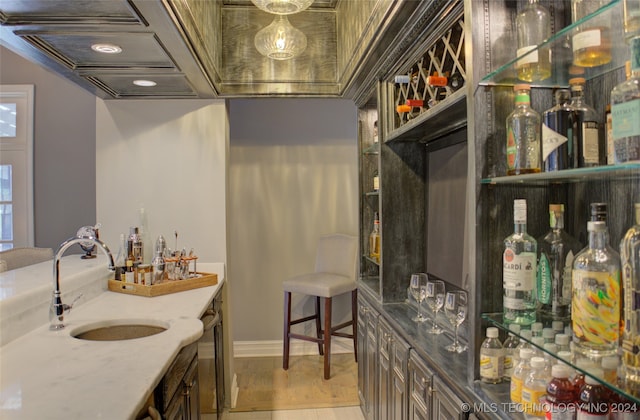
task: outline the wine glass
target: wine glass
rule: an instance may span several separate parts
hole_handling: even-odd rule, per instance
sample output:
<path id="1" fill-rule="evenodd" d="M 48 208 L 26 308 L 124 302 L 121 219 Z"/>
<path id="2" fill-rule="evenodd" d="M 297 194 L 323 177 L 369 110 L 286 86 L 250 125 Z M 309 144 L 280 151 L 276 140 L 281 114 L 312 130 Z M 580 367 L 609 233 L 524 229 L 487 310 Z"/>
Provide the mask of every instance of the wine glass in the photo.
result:
<path id="1" fill-rule="evenodd" d="M 426 300 L 434 315 L 433 318 L 433 326 L 427 331 L 432 334 L 441 334 L 444 330 L 437 325 L 437 314 L 444 304 L 445 292 L 445 286 L 443 281 L 439 280 L 428 280 L 426 286 Z"/>
<path id="2" fill-rule="evenodd" d="M 467 293 L 463 291 L 454 291 L 446 293 L 444 308 L 446 317 L 455 328 L 454 341 L 453 343 L 445 347 L 448 351 L 460 353 L 466 350 L 468 346 L 460 344 L 458 337 L 458 327 L 462 324 L 466 317 L 468 308 Z"/>
<path id="3" fill-rule="evenodd" d="M 427 321 L 427 318 L 423 316 L 421 311 L 422 303 L 426 296 L 426 286 L 428 278 L 425 273 L 417 273 L 411 275 L 410 282 L 410 291 L 413 297 L 416 301 L 418 305 L 418 312 L 417 316 L 412 319 L 419 323 Z"/>

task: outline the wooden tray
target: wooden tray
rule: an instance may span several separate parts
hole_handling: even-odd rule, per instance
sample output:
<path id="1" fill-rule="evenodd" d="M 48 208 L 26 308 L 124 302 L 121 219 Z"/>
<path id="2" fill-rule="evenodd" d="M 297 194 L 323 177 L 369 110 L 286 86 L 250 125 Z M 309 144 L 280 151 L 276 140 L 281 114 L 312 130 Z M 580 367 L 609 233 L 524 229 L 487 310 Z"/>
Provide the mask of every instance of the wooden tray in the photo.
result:
<path id="1" fill-rule="evenodd" d="M 191 278 L 183 280 L 176 280 L 170 281 L 166 280 L 161 283 L 148 286 L 144 285 L 113 280 L 108 280 L 108 290 L 120 293 L 151 297 L 184 291 L 192 289 L 205 287 L 217 284 L 217 274 L 205 273 L 198 272 L 200 277 Z"/>

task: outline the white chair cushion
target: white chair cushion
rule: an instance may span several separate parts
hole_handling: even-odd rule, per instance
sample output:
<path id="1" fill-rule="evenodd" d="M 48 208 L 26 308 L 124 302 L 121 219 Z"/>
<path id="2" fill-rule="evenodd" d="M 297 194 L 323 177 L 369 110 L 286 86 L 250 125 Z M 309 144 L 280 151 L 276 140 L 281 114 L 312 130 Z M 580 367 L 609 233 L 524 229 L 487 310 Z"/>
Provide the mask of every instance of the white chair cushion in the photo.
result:
<path id="1" fill-rule="evenodd" d="M 6 261 L 2 260 L 0 260 L 0 273 L 6 271 L 7 271 L 7 265 Z"/>
<path id="2" fill-rule="evenodd" d="M 350 292 L 357 288 L 356 282 L 352 279 L 348 277 L 336 274 L 319 272 L 321 273 L 312 273 L 300 275 L 288 279 L 283 282 L 283 290 L 287 292 L 294 292 L 313 296 L 328 297 L 333 297 L 345 293 Z"/>

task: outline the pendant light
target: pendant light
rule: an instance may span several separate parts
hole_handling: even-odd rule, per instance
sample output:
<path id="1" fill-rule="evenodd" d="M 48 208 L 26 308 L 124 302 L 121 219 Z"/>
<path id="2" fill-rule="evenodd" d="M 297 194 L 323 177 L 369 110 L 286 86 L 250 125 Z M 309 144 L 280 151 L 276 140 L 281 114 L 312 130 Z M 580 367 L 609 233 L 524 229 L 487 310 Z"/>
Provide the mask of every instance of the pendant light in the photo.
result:
<path id="1" fill-rule="evenodd" d="M 307 40 L 305 34 L 291 25 L 285 15 L 278 15 L 271 24 L 257 32 L 254 39 L 254 43 L 257 50 L 263 55 L 269 58 L 277 60 L 285 60 L 290 59 L 298 55 L 304 51 L 307 44 Z"/>
<path id="2" fill-rule="evenodd" d="M 298 13 L 308 8 L 313 2 L 313 0 L 251 0 L 258 8 L 266 12 L 274 14 L 283 15 L 293 14 Z"/>

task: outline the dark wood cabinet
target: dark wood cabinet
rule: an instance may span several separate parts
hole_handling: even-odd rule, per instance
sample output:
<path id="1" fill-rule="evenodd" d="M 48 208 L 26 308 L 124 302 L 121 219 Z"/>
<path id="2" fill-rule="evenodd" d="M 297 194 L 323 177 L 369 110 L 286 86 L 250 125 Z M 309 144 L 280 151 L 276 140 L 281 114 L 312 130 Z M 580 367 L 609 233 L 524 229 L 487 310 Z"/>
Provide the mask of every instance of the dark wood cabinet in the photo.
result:
<path id="1" fill-rule="evenodd" d="M 183 348 L 176 357 L 158 386 L 155 392 L 155 406 L 161 414 L 163 419 L 170 420 L 200 420 L 199 394 L 197 341 Z"/>

